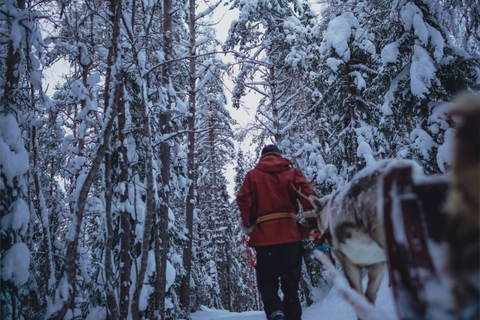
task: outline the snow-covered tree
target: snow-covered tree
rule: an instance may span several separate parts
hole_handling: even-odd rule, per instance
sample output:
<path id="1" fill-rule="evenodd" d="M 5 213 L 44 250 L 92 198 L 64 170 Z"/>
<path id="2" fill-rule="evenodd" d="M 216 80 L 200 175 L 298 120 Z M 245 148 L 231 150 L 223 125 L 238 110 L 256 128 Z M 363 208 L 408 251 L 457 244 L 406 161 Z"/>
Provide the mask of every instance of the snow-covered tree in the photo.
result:
<path id="1" fill-rule="evenodd" d="M 223 85 L 218 74 L 221 69 L 222 65 L 216 57 L 211 57 L 201 62 L 204 76 L 199 80 L 197 96 L 197 104 L 198 128 L 202 130 L 198 135 L 197 162 L 198 177 L 197 181 L 198 205 L 198 216 L 199 220 L 197 226 L 199 241 L 195 241 L 194 268 L 194 279 L 196 283 L 197 303 L 206 304 L 217 307 L 222 307 L 225 302 L 222 297 L 227 297 L 225 290 L 222 286 L 227 275 L 225 267 L 226 254 L 225 249 L 231 235 L 226 234 L 226 226 L 228 202 L 228 196 L 226 196 L 226 181 L 223 173 L 227 163 L 233 156 L 234 147 L 232 126 L 234 122 L 226 109 L 226 99 L 223 89 Z"/>
<path id="2" fill-rule="evenodd" d="M 49 228 L 45 200 L 40 184 L 36 189 L 36 195 L 29 193 L 28 180 L 25 175 L 29 169 L 29 156 L 23 139 L 27 132 L 32 133 L 32 123 L 35 124 L 35 115 L 36 99 L 43 96 L 41 85 L 42 77 L 41 68 L 45 51 L 45 44 L 39 28 L 41 14 L 23 0 L 11 1 L 0 2 L 0 25 L 3 30 L 0 35 L 2 45 L 0 51 L 0 217 L 0 285 L 2 289 L 0 295 L 1 317 L 6 319 L 27 317 L 38 312 L 38 305 L 33 306 L 35 310 L 29 311 L 29 289 L 26 282 L 35 283 L 35 274 L 30 273 L 31 253 L 36 245 L 30 241 L 30 219 L 42 224 L 42 231 L 48 232 Z M 43 238 L 46 247 L 48 268 L 46 277 L 52 277 L 52 256 L 51 239 L 45 234 Z M 36 136 L 29 141 L 31 149 L 38 147 Z M 33 209 L 30 201 L 35 197 L 38 205 Z M 37 172 L 30 170 L 34 175 L 35 181 L 39 183 Z M 33 218 L 38 213 L 38 220 Z"/>
<path id="3" fill-rule="evenodd" d="M 381 42 L 382 46 L 377 50 L 381 52 L 381 66 L 376 81 L 382 89 L 380 90 L 383 100 L 379 106 L 382 113 L 381 117 L 380 128 L 385 134 L 387 141 L 385 152 L 388 157 L 415 158 L 421 162 L 427 172 L 445 171 L 445 164 L 436 157 L 437 151 L 445 142 L 445 134 L 451 126 L 442 109 L 454 96 L 462 91 L 479 90 L 479 60 L 453 44 L 445 26 L 441 5 L 438 1 L 420 0 L 418 1 L 408 1 L 392 2 L 392 17 L 390 17 L 390 31 Z"/>
<path id="4" fill-rule="evenodd" d="M 372 79 L 376 74 L 375 47 L 372 41 L 374 37 L 362 24 L 358 19 L 355 12 L 341 13 L 330 21 L 320 48 L 322 57 L 322 74 L 318 79 L 319 90 L 323 95 L 315 106 L 315 112 L 320 119 L 325 114 L 329 116 L 328 138 L 324 136 L 324 143 L 328 143 L 330 147 L 328 160 L 337 167 L 341 176 L 345 178 L 350 178 L 362 167 L 367 163 L 373 161 L 380 150 L 381 142 L 376 131 L 379 116 L 374 104 L 366 100 L 364 96 L 364 91 L 370 84 Z M 331 137 L 335 137 L 330 143 Z"/>
<path id="5" fill-rule="evenodd" d="M 445 0 L 440 2 L 443 6 L 442 15 L 444 16 L 445 22 L 444 26 L 450 33 L 454 44 L 461 48 L 470 55 L 478 58 L 480 54 L 480 9 L 477 2 L 474 0 Z"/>
<path id="6" fill-rule="evenodd" d="M 261 99 L 257 111 L 257 119 L 262 124 L 264 132 L 256 139 L 261 143 L 266 140 L 272 139 L 278 143 L 288 136 L 290 131 L 302 125 L 302 110 L 308 110 L 308 102 L 312 93 L 305 84 L 309 78 L 312 62 L 318 54 L 317 40 L 319 35 L 315 28 L 315 18 L 307 2 L 298 1 L 270 1 L 250 2 L 232 1 L 232 7 L 240 9 L 239 18 L 232 23 L 225 48 L 234 50 L 240 66 L 233 94 L 233 104 L 237 109 L 240 105 L 242 97 L 253 92 L 261 95 Z"/>

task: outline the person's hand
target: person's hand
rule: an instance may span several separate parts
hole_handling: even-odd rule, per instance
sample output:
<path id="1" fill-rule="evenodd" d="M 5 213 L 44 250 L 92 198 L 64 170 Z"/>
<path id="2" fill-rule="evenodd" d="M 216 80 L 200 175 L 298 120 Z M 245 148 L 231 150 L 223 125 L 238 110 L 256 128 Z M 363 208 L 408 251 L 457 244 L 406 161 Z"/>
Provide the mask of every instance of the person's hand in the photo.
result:
<path id="1" fill-rule="evenodd" d="M 238 224 L 241 230 L 249 236 L 250 236 L 255 226 L 255 224 L 253 224 L 250 226 L 246 226 L 243 224 L 243 220 L 240 218 L 238 222 Z"/>

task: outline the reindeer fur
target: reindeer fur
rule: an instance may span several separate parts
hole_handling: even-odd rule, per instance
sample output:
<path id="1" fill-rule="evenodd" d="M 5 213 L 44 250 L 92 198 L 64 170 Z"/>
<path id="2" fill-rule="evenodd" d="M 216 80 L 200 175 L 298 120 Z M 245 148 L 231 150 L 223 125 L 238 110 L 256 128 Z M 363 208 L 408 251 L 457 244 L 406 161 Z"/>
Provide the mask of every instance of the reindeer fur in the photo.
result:
<path id="1" fill-rule="evenodd" d="M 310 196 L 310 200 L 315 209 L 318 227 L 322 234 L 329 230 L 332 237 L 333 253 L 342 266 L 346 277 L 352 288 L 363 294 L 361 275 L 362 268 L 367 268 L 369 280 L 365 293 L 366 298 L 371 302 L 375 302 L 377 293 L 387 267 L 385 248 L 385 238 L 382 218 L 378 215 L 378 195 L 383 173 L 397 166 L 413 166 L 416 172 L 422 172 L 421 168 L 416 162 L 409 160 L 383 160 L 378 162 L 373 166 L 362 170 L 346 185 L 332 195 L 328 195 L 320 199 L 314 196 Z"/>

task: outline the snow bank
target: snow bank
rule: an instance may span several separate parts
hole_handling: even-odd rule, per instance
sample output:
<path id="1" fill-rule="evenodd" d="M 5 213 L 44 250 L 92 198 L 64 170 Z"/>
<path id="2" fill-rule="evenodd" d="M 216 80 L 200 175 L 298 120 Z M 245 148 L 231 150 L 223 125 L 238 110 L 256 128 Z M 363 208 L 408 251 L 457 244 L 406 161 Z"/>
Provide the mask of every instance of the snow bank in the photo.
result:
<path id="1" fill-rule="evenodd" d="M 105 307 L 94 307 L 90 312 L 86 319 L 84 320 L 102 320 L 106 319 L 107 316 Z"/>
<path id="2" fill-rule="evenodd" d="M 397 319 L 394 312 L 392 314 L 391 309 L 387 312 L 384 308 L 385 301 L 380 301 L 380 296 L 385 296 L 385 292 L 381 292 L 379 291 L 376 305 L 371 304 L 365 297 L 350 287 L 347 280 L 333 265 L 330 260 L 325 254 L 318 250 L 314 250 L 314 255 L 325 267 L 329 276 L 333 279 L 335 286 L 335 292 L 341 297 L 342 301 L 331 301 L 332 306 L 333 305 L 343 301 L 343 306 L 334 312 L 335 318 L 333 319 L 355 319 L 356 315 L 353 309 L 353 307 L 362 319 L 377 320 L 389 320 Z M 368 280 L 368 278 L 364 278 L 362 282 L 363 287 L 365 288 Z M 318 309 L 316 314 L 322 314 L 324 311 Z M 387 282 L 385 277 L 382 282 L 383 283 Z M 328 297 L 335 297 L 331 293 Z M 393 300 L 390 295 L 389 300 Z M 392 302 L 389 307 L 393 306 Z"/>

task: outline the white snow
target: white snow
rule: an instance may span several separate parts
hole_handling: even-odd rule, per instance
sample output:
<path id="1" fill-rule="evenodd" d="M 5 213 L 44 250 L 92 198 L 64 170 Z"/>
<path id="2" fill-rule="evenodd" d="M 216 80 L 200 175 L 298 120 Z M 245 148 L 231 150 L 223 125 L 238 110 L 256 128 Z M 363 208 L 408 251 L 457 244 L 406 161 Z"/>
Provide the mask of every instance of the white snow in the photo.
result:
<path id="1" fill-rule="evenodd" d="M 138 62 L 139 66 L 141 69 L 145 69 L 145 65 L 147 60 L 146 56 L 145 49 L 142 48 L 138 53 Z"/>
<path id="2" fill-rule="evenodd" d="M 357 71 L 354 71 L 349 74 L 351 76 L 355 76 L 354 84 L 355 83 L 357 87 L 357 88 L 359 91 L 366 88 L 366 82 L 361 73 Z"/>
<path id="3" fill-rule="evenodd" d="M 405 30 L 409 30 L 412 28 L 413 24 L 413 20 L 416 15 L 422 15 L 421 11 L 416 5 L 411 2 L 408 2 L 401 10 L 401 16 L 402 20 Z"/>
<path id="4" fill-rule="evenodd" d="M 11 186 L 13 182 L 13 178 L 21 176 L 28 170 L 29 166 L 28 154 L 24 147 L 23 141 L 17 121 L 13 115 L 0 115 L 0 166 L 2 174 L 4 174 L 7 180 L 7 184 Z M 0 189 L 4 188 L 0 183 Z"/>
<path id="5" fill-rule="evenodd" d="M 318 288 L 315 292 L 317 296 L 315 303 L 309 307 L 303 309 L 302 320 L 356 320 L 357 318 L 352 306 L 342 297 L 343 293 L 339 293 L 339 289 L 344 292 L 349 290 L 342 281 L 338 280 L 336 286 L 332 288 L 327 285 L 328 289 L 322 288 Z M 202 310 L 192 314 L 192 320 L 265 320 L 266 318 L 264 311 L 248 311 L 239 313 L 220 310 L 210 309 L 202 306 Z M 378 315 L 389 315 L 384 318 L 375 318 L 383 320 L 397 320 L 395 308 L 391 291 L 388 285 L 388 275 L 383 280 L 378 293 L 375 305 Z M 369 278 L 363 278 L 363 287 L 365 288 Z M 362 301 L 357 295 L 356 299 Z M 376 319 L 374 318 L 367 318 L 370 320 Z"/>
<path id="6" fill-rule="evenodd" d="M 23 236 L 26 232 L 28 228 L 29 218 L 30 215 L 28 207 L 24 200 L 19 198 L 12 204 L 9 210 L 9 213 L 2 217 L 1 222 L 1 229 L 2 231 L 10 228 L 14 230 L 20 230 L 19 234 Z"/>
<path id="7" fill-rule="evenodd" d="M 87 95 L 88 91 L 84 86 L 81 80 L 77 80 L 72 83 L 72 92 L 76 95 L 79 100 L 85 100 Z"/>
<path id="8" fill-rule="evenodd" d="M 428 159 L 429 155 L 429 153 L 436 144 L 435 143 L 433 139 L 427 132 L 420 128 L 415 128 L 410 134 L 410 139 L 413 143 L 412 144 L 422 155 L 425 159 Z"/>
<path id="9" fill-rule="evenodd" d="M 435 47 L 434 54 L 433 54 L 435 59 L 437 63 L 439 63 L 443 57 L 443 50 L 445 46 L 445 42 L 443 37 L 441 33 L 436 29 L 432 27 L 428 24 L 427 27 L 429 33 L 431 44 Z"/>
<path id="10" fill-rule="evenodd" d="M 16 243 L 11 246 L 6 252 L 1 262 L 1 275 L 3 280 L 12 282 L 15 286 L 19 287 L 26 283 L 28 279 L 29 275 L 30 256 L 30 252 L 28 248 L 25 243 Z"/>
<path id="11" fill-rule="evenodd" d="M 176 273 L 175 269 L 171 263 L 167 259 L 166 274 L 166 286 L 165 291 L 166 293 L 174 282 L 175 281 Z"/>
<path id="12" fill-rule="evenodd" d="M 31 71 L 30 76 L 30 81 L 33 87 L 36 89 L 40 88 L 42 81 L 43 76 L 42 72 L 38 71 Z"/>
<path id="13" fill-rule="evenodd" d="M 151 285 L 145 284 L 142 287 L 142 288 L 139 301 L 139 310 L 143 311 L 147 308 L 148 304 L 148 300 L 150 296 L 154 291 L 154 289 Z"/>
<path id="14" fill-rule="evenodd" d="M 338 56 L 345 62 L 349 61 L 350 57 L 350 51 L 348 42 L 352 34 L 352 28 L 358 28 L 359 22 L 352 13 L 344 13 L 338 17 L 337 17 L 330 22 L 326 31 L 324 41 L 321 45 L 320 50 L 322 54 L 326 54 L 330 50 L 334 49 Z"/>
<path id="15" fill-rule="evenodd" d="M 60 282 L 55 292 L 53 299 L 50 297 L 47 298 L 47 307 L 46 318 L 53 314 L 62 308 L 63 304 L 68 300 L 71 290 L 72 292 L 72 287 L 67 281 L 65 277 L 63 277 L 60 281 Z"/>
<path id="16" fill-rule="evenodd" d="M 393 63 L 397 61 L 397 58 L 399 54 L 399 46 L 397 42 L 394 42 L 389 44 L 384 47 L 381 53 L 381 56 L 383 64 L 385 65 L 389 63 Z"/>
<path id="17" fill-rule="evenodd" d="M 430 56 L 427 50 L 420 46 L 417 43 L 414 47 L 414 54 L 412 58 L 412 62 L 410 70 L 411 82 L 411 90 L 414 95 L 420 98 L 425 98 L 424 93 L 428 93 L 431 86 L 431 81 L 435 76 L 436 69 Z"/>
<path id="18" fill-rule="evenodd" d="M 335 166 L 331 164 L 327 164 L 318 172 L 317 177 L 317 183 L 321 183 L 329 179 L 335 179 L 338 175 L 338 170 Z"/>
<path id="19" fill-rule="evenodd" d="M 87 85 L 92 86 L 93 86 L 100 82 L 101 78 L 99 73 L 93 73 L 87 77 Z"/>
<path id="20" fill-rule="evenodd" d="M 327 61 L 326 60 L 328 66 L 335 72 L 337 72 L 338 68 L 343 62 L 343 60 L 332 58 L 328 58 Z"/>
<path id="21" fill-rule="evenodd" d="M 419 39 L 423 45 L 427 45 L 428 43 L 428 31 L 426 26 L 423 20 L 423 17 L 421 13 L 420 14 L 416 13 L 413 17 L 413 25 L 415 32 L 414 31 L 415 34 Z"/>
<path id="22" fill-rule="evenodd" d="M 357 149 L 357 155 L 358 157 L 362 157 L 365 159 L 367 166 L 374 164 L 376 161 L 376 160 L 373 155 L 373 152 L 370 146 L 367 142 L 363 141 L 361 141 Z"/>
<path id="23" fill-rule="evenodd" d="M 93 307 L 86 319 L 87 320 L 102 320 L 106 319 L 106 315 L 107 316 L 105 307 Z"/>
<path id="24" fill-rule="evenodd" d="M 440 169 L 443 173 L 446 173 L 446 165 L 451 165 L 452 161 L 452 155 L 454 142 L 455 138 L 455 134 L 456 130 L 452 128 L 448 128 L 450 129 L 447 129 L 444 135 L 444 144 L 439 147 L 437 153 L 436 157 L 437 163 Z"/>

